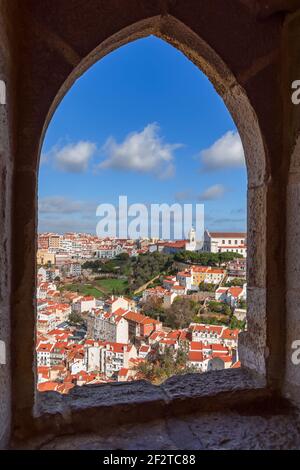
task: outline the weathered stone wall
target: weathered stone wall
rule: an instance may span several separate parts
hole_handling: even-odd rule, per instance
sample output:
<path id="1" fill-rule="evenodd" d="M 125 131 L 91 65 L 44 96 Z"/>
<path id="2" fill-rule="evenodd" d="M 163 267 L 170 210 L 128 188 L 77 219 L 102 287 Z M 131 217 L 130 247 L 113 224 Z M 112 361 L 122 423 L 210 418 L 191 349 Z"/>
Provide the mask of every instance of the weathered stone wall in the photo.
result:
<path id="1" fill-rule="evenodd" d="M 299 0 L 134 0 L 0 0 L 0 72 L 7 81 L 8 105 L 0 108 L 1 192 L 1 279 L 0 314 L 1 336 L 6 340 L 12 359 L 12 393 L 10 395 L 8 365 L 0 367 L 1 432 L 5 443 L 9 427 L 9 404 L 12 397 L 13 429 L 17 436 L 34 428 L 35 379 L 34 346 L 35 316 L 35 271 L 37 212 L 37 181 L 40 150 L 44 133 L 55 109 L 75 80 L 96 61 L 123 44 L 153 33 L 174 45 L 206 73 L 230 110 L 239 130 L 245 150 L 248 173 L 248 228 L 249 260 L 248 267 L 249 331 L 241 336 L 240 353 L 243 365 L 266 376 L 268 386 L 280 391 L 289 383 L 296 389 L 300 384 L 300 372 L 288 362 L 290 342 L 299 331 L 299 258 L 297 248 L 300 244 L 298 199 L 299 169 L 292 167 L 287 198 L 287 188 L 290 156 L 299 132 L 299 108 L 291 107 L 288 91 L 291 77 L 299 79 L 299 24 L 296 11 L 300 6 Z M 9 317 L 10 313 L 14 340 L 9 347 Z M 12 293 L 12 307 L 9 311 L 10 278 Z M 17 49 L 11 38 L 18 42 Z M 289 248 L 293 240 L 294 250 Z M 12 60 L 17 53 L 18 60 Z M 10 263 L 10 243 L 12 256 Z M 13 108 L 15 94 L 17 99 Z"/>
<path id="2" fill-rule="evenodd" d="M 18 135 L 18 152 L 16 156 L 14 215 L 13 314 L 14 336 L 20 347 L 14 351 L 13 407 L 16 412 L 15 430 L 30 416 L 34 400 L 33 352 L 35 271 L 36 201 L 39 152 L 45 130 L 57 105 L 76 79 L 92 64 L 116 48 L 128 42 L 153 33 L 169 42 L 186 54 L 209 78 L 226 103 L 238 126 L 245 150 L 248 170 L 248 193 L 249 253 L 251 260 L 248 267 L 249 283 L 249 331 L 241 340 L 241 357 L 244 365 L 269 376 L 272 386 L 278 387 L 283 369 L 280 364 L 284 362 L 282 343 L 274 340 L 279 334 L 284 318 L 282 314 L 285 304 L 284 296 L 276 298 L 269 292 L 278 292 L 282 285 L 282 273 L 284 269 L 284 221 L 285 203 L 281 181 L 270 177 L 270 172 L 277 169 L 276 163 L 282 158 L 281 132 L 283 124 L 282 105 L 278 79 L 281 71 L 280 52 L 282 25 L 282 14 L 272 14 L 261 20 L 255 2 L 234 0 L 226 1 L 226 10 L 220 8 L 220 0 L 121 1 L 86 1 L 23 0 L 18 3 L 22 21 L 22 47 L 20 61 L 22 72 L 20 87 L 19 118 L 22 123 Z M 269 318 L 266 313 L 269 308 L 272 314 Z M 271 273 L 266 276 L 267 268 Z"/>
<path id="3" fill-rule="evenodd" d="M 292 83 L 296 80 L 300 80 L 300 11 L 289 16 L 285 24 L 284 39 L 284 45 L 285 55 L 283 59 L 284 77 L 283 83 L 285 102 L 286 125 L 284 134 L 286 162 L 288 166 L 287 199 L 287 228 L 286 251 L 286 329 L 285 333 L 286 347 L 286 358 L 284 384 L 284 391 L 285 395 L 300 404 L 300 365 L 292 361 L 292 355 L 295 350 L 292 346 L 295 341 L 300 341 L 300 104 L 294 104 L 290 98 L 293 92 Z"/>
<path id="4" fill-rule="evenodd" d="M 12 193 L 11 188 L 12 180 L 13 158 L 13 118 L 14 86 L 13 51 L 11 39 L 12 31 L 12 27 L 8 5 L 7 1 L 0 1 L 0 80 L 5 84 L 2 88 L 2 100 L 0 104 L 0 341 L 5 342 L 6 357 L 0 357 L 0 448 L 4 447 L 9 439 L 11 415 L 11 381 L 10 358 L 10 290 L 11 268 L 11 205 Z"/>

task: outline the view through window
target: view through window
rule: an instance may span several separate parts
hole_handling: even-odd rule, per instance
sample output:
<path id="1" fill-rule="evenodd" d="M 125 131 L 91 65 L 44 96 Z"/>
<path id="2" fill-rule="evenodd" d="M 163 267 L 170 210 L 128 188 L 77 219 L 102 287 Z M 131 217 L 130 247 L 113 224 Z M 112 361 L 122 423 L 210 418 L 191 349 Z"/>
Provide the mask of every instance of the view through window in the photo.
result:
<path id="1" fill-rule="evenodd" d="M 240 367 L 238 352 L 238 333 L 246 327 L 246 171 L 243 147 L 235 125 L 223 102 L 206 77 L 181 53 L 160 39 L 149 37 L 129 44 L 113 52 L 91 67 L 71 88 L 57 109 L 46 134 L 41 159 L 39 179 L 39 226 L 37 260 L 37 333 L 36 342 L 38 390 L 67 393 L 75 386 L 147 379 L 157 385 L 173 375 L 191 372 L 203 373 L 211 370 Z"/>

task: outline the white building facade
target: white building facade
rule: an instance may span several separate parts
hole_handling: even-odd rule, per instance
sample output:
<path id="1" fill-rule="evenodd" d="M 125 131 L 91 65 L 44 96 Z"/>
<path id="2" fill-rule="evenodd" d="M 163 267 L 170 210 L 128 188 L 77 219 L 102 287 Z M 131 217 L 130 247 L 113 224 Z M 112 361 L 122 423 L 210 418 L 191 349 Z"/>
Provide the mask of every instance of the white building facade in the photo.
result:
<path id="1" fill-rule="evenodd" d="M 239 254 L 246 258 L 247 254 L 247 247 L 246 232 L 212 232 L 205 230 L 204 236 L 204 240 L 203 251 L 217 253 L 230 252 L 234 252 Z"/>

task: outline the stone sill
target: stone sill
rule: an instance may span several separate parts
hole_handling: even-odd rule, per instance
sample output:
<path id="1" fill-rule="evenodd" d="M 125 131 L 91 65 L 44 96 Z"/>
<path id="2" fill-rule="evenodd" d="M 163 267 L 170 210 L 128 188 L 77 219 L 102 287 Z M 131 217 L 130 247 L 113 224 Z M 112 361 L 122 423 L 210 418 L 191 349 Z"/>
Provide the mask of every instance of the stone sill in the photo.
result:
<path id="1" fill-rule="evenodd" d="M 55 392 L 38 393 L 34 413 L 34 433 L 52 434 L 59 435 L 78 432 L 95 432 L 116 425 L 151 421 L 151 420 L 195 412 L 225 410 L 241 408 L 247 408 L 252 403 L 268 400 L 272 394 L 266 387 L 265 379 L 246 369 L 242 368 L 208 372 L 204 374 L 190 374 L 172 377 L 159 386 L 144 381 L 77 387 L 71 390 L 70 395 L 61 395 Z"/>

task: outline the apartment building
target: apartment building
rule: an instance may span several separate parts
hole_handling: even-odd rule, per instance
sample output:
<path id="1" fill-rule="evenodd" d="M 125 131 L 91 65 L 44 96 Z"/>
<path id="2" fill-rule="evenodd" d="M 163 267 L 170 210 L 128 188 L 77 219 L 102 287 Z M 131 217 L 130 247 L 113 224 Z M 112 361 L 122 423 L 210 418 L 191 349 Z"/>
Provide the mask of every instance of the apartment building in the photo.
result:
<path id="1" fill-rule="evenodd" d="M 235 286 L 227 288 L 225 287 L 221 287 L 217 289 L 215 293 L 215 297 L 216 301 L 221 301 L 225 302 L 234 308 L 238 305 L 239 301 L 244 300 L 246 300 L 247 292 L 247 287 L 246 283 L 241 287 Z"/>
<path id="2" fill-rule="evenodd" d="M 204 241 L 203 250 L 209 252 L 217 253 L 230 252 L 234 252 L 240 254 L 244 257 L 248 256 L 247 255 L 247 249 L 246 232 L 211 232 L 205 229 L 204 237 Z"/>
<path id="3" fill-rule="evenodd" d="M 111 377 L 123 368 L 129 368 L 129 363 L 131 359 L 135 359 L 138 357 L 137 350 L 135 346 L 131 344 L 108 343 L 100 350 L 101 360 L 101 370 L 107 377 Z"/>
<path id="4" fill-rule="evenodd" d="M 72 307 L 73 311 L 80 314 L 83 312 L 91 312 L 96 306 L 96 301 L 95 297 L 91 296 L 85 296 L 80 298 L 80 299 L 73 303 Z"/>
<path id="5" fill-rule="evenodd" d="M 192 266 L 190 270 L 191 276 L 191 282 L 192 288 L 197 288 L 201 282 L 202 283 L 220 284 L 224 278 L 226 274 L 226 270 L 222 269 L 215 268 L 208 266 Z"/>
<path id="6" fill-rule="evenodd" d="M 133 341 L 138 337 L 149 337 L 153 331 L 156 331 L 162 329 L 162 323 L 156 320 L 136 312 L 128 311 L 124 316 L 128 322 L 129 332 L 129 339 Z"/>
<path id="7" fill-rule="evenodd" d="M 107 312 L 97 309 L 93 309 L 90 313 L 88 318 L 87 325 L 87 333 L 88 337 L 97 340 L 121 343 L 127 343 L 129 338 L 128 329 L 128 322 L 121 314 L 125 314 L 127 311 L 120 309 L 119 315 L 117 309 L 116 314 Z"/>

